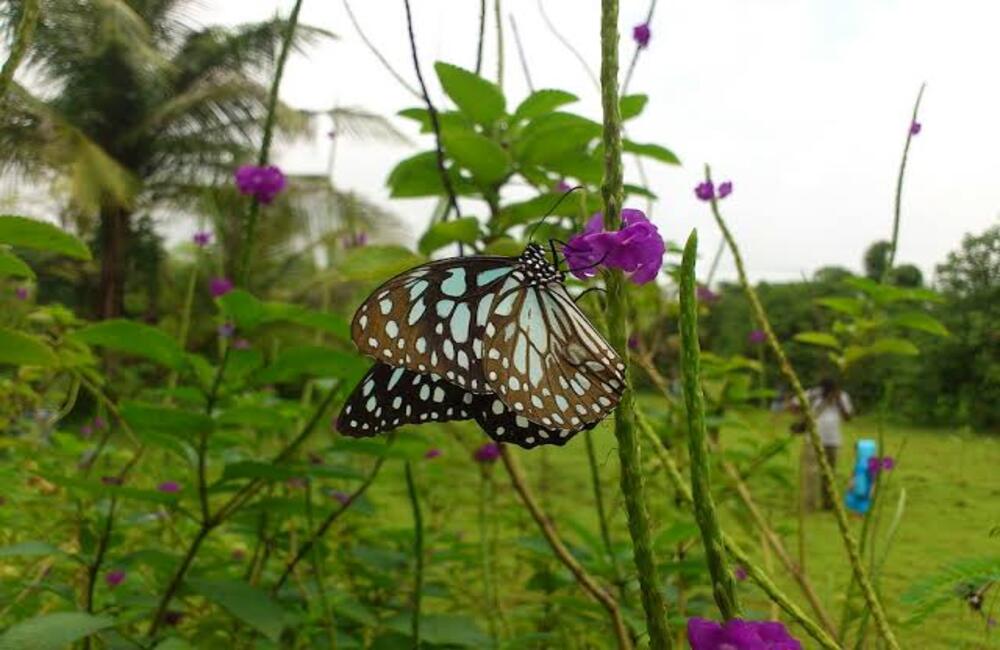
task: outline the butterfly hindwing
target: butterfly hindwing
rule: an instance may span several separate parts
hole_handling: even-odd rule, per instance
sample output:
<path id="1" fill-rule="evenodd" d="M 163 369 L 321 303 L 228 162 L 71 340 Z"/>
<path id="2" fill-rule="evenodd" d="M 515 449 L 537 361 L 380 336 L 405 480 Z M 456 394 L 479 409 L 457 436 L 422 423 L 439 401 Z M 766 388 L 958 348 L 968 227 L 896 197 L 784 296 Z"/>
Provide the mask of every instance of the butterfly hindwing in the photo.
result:
<path id="1" fill-rule="evenodd" d="M 575 434 L 584 429 L 591 429 L 596 426 L 596 422 L 585 425 L 582 429 L 553 429 L 545 427 L 511 411 L 504 402 L 494 395 L 477 395 L 474 404 L 475 419 L 486 433 L 496 442 L 515 444 L 523 448 L 530 448 L 547 444 L 561 446 L 570 440 Z"/>
<path id="2" fill-rule="evenodd" d="M 352 337 L 360 351 L 385 364 L 427 374 L 434 373 L 475 393 L 488 392 L 482 369 L 483 332 L 498 289 L 513 270 L 517 258 L 477 256 L 442 260 L 416 267 L 393 278 L 375 290 L 357 311 L 352 322 Z"/>

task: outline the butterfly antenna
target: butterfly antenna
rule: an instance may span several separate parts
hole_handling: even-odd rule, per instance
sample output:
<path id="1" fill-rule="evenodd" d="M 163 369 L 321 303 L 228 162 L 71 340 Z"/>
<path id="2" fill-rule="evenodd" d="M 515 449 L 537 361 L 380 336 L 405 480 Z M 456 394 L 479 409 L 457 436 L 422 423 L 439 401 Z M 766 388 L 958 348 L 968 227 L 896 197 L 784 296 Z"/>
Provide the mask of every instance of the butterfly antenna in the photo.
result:
<path id="1" fill-rule="evenodd" d="M 606 289 L 602 287 L 592 287 L 587 289 L 582 292 L 575 298 L 574 297 L 574 302 L 577 303 L 582 299 L 589 293 L 594 292 L 602 292 L 607 293 Z"/>
<path id="2" fill-rule="evenodd" d="M 577 190 L 583 189 L 583 185 L 577 185 L 564 192 L 556 201 L 544 216 L 537 221 L 535 223 L 528 232 L 528 241 L 531 242 L 535 231 L 554 211 L 561 204 L 563 200 L 573 192 Z"/>
<path id="3" fill-rule="evenodd" d="M 568 271 L 575 274 L 575 273 L 592 269 L 599 266 L 604 263 L 609 253 L 607 252 L 595 263 L 587 266 L 574 268 L 568 268 Z"/>

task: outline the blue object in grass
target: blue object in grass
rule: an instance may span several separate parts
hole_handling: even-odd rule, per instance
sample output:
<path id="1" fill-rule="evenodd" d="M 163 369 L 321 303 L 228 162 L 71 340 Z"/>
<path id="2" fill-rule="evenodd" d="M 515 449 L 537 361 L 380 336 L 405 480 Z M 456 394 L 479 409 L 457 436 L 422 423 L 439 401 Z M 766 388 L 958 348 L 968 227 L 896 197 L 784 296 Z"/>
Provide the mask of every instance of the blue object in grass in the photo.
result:
<path id="1" fill-rule="evenodd" d="M 869 471 L 869 461 L 877 455 L 877 442 L 870 439 L 861 439 L 856 444 L 856 451 L 850 486 L 845 497 L 845 503 L 848 509 L 863 515 L 868 512 L 871 502 L 873 481 L 874 477 Z"/>

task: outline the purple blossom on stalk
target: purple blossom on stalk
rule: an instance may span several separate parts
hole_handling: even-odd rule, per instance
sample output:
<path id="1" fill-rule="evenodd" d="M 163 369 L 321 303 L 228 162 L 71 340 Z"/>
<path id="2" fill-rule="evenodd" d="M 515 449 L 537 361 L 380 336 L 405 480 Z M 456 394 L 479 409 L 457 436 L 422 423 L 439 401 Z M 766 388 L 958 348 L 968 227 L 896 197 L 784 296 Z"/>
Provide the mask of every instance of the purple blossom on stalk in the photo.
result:
<path id="1" fill-rule="evenodd" d="M 100 416 L 95 416 L 92 421 L 94 429 L 103 429 L 107 426 L 107 422 Z"/>
<path id="2" fill-rule="evenodd" d="M 24 301 L 28 299 L 29 295 L 29 290 L 25 287 L 21 286 L 16 288 L 14 292 L 17 299 Z"/>
<path id="3" fill-rule="evenodd" d="M 662 268 L 665 245 L 657 229 L 639 209 L 621 209 L 622 228 L 614 232 L 604 231 L 603 214 L 597 213 L 591 217 L 582 233 L 573 236 L 563 248 L 569 270 L 578 278 L 583 279 L 595 276 L 599 265 L 624 271 L 634 284 L 644 284 L 654 279 Z"/>
<path id="4" fill-rule="evenodd" d="M 922 124 L 919 122 L 914 120 L 911 123 L 909 131 L 910 135 L 916 135 L 920 133 L 922 129 Z"/>
<path id="5" fill-rule="evenodd" d="M 720 184 L 718 188 L 718 197 L 720 200 L 725 198 L 732 193 L 732 189 L 733 185 L 731 181 L 725 181 Z"/>
<path id="6" fill-rule="evenodd" d="M 116 569 L 106 573 L 105 578 L 105 582 L 110 588 L 114 588 L 120 585 L 126 579 L 126 572 L 121 569 Z"/>
<path id="7" fill-rule="evenodd" d="M 232 337 L 234 333 L 236 328 L 234 324 L 230 322 L 226 322 L 219 325 L 217 330 L 218 335 L 222 338 L 228 338 Z"/>
<path id="8" fill-rule="evenodd" d="M 739 619 L 733 619 L 722 624 L 702 618 L 692 617 L 687 621 L 687 634 L 691 650 L 801 650 L 802 644 L 790 635 L 782 623 L 773 621 L 746 621 Z"/>
<path id="9" fill-rule="evenodd" d="M 199 231 L 194 234 L 192 239 L 194 244 L 201 248 L 203 248 L 209 245 L 211 241 L 212 236 L 210 232 L 204 231 Z"/>
<path id="10" fill-rule="evenodd" d="M 157 486 L 157 490 L 161 492 L 168 493 L 177 493 L 181 491 L 181 486 L 178 482 L 174 481 L 166 481 L 161 483 Z"/>
<path id="11" fill-rule="evenodd" d="M 211 296 L 214 298 L 218 298 L 228 293 L 233 290 L 234 286 L 233 282 L 229 279 L 224 277 L 211 278 L 209 287 Z"/>
<path id="12" fill-rule="evenodd" d="M 891 471 L 895 466 L 894 458 L 890 456 L 883 457 L 873 457 L 868 460 L 868 466 L 867 468 L 870 475 L 875 475 L 883 471 Z"/>
<path id="13" fill-rule="evenodd" d="M 86 424 L 81 427 L 80 433 L 83 438 L 89 438 L 93 433 L 93 429 L 90 424 Z"/>
<path id="14" fill-rule="evenodd" d="M 741 565 L 736 565 L 733 570 L 733 576 L 736 580 L 741 582 L 746 580 L 748 577 L 748 573 L 745 567 Z"/>
<path id="15" fill-rule="evenodd" d="M 234 175 L 237 186 L 241 194 L 253 196 L 262 204 L 270 204 L 274 199 L 285 187 L 287 183 L 285 176 L 277 166 L 267 166 L 243 165 L 237 169 Z"/>
<path id="16" fill-rule="evenodd" d="M 748 335 L 748 342 L 754 345 L 758 345 L 766 341 L 766 333 L 762 330 L 752 330 Z"/>
<path id="17" fill-rule="evenodd" d="M 243 338 L 237 338 L 233 343 L 233 349 L 243 350 L 250 349 L 252 344 L 247 339 Z"/>
<path id="18" fill-rule="evenodd" d="M 651 31 L 648 23 L 643 23 L 635 26 L 633 29 L 633 38 L 639 48 L 643 48 L 647 47 L 651 37 Z"/>
<path id="19" fill-rule="evenodd" d="M 424 454 L 425 459 L 433 459 L 438 457 L 442 455 L 442 451 L 437 448 L 432 448 L 428 450 Z"/>
<path id="20" fill-rule="evenodd" d="M 563 179 L 561 179 L 553 185 L 552 189 L 553 193 L 561 194 L 567 192 L 572 189 L 572 186 Z"/>
<path id="21" fill-rule="evenodd" d="M 332 490 L 329 492 L 329 496 L 338 502 L 343 506 L 347 506 L 351 500 L 351 495 L 345 492 L 337 490 Z"/>
<path id="22" fill-rule="evenodd" d="M 696 289 L 696 297 L 699 302 L 708 303 L 713 303 L 719 299 L 719 295 L 706 286 L 704 285 L 698 285 Z"/>
<path id="23" fill-rule="evenodd" d="M 473 456 L 475 461 L 484 464 L 491 464 L 497 461 L 501 455 L 500 447 L 497 443 L 489 442 L 491 443 L 486 443 L 476 450 Z"/>
<path id="24" fill-rule="evenodd" d="M 640 341 L 639 336 L 635 334 L 631 334 L 627 341 L 627 345 L 630 350 L 637 350 L 639 346 Z"/>
<path id="25" fill-rule="evenodd" d="M 713 183 L 710 181 L 705 181 L 698 184 L 695 189 L 695 193 L 697 198 L 703 201 L 709 201 L 715 198 L 715 189 Z"/>
<path id="26" fill-rule="evenodd" d="M 885 471 L 889 471 L 895 468 L 895 463 L 894 458 L 890 456 L 887 456 L 882 458 L 881 470 Z"/>

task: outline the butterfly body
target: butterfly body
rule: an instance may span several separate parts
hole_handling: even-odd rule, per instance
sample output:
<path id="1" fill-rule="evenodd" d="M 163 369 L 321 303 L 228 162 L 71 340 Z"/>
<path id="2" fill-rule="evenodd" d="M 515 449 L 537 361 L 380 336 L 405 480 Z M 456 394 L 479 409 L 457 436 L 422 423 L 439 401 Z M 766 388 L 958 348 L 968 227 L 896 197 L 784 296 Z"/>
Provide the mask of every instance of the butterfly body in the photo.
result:
<path id="1" fill-rule="evenodd" d="M 480 256 L 440 260 L 411 269 L 385 282 L 359 307 L 352 322 L 352 338 L 362 352 L 378 361 L 353 392 L 338 419 L 337 429 L 349 435 L 370 435 L 406 424 L 474 418 L 493 439 L 529 447 L 539 444 L 562 444 L 576 432 L 593 427 L 617 405 L 624 384 L 622 360 L 576 306 L 564 284 L 564 274 L 548 262 L 541 248 L 531 243 L 518 257 Z"/>

